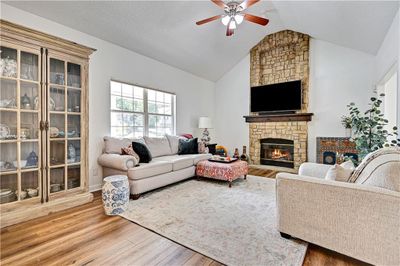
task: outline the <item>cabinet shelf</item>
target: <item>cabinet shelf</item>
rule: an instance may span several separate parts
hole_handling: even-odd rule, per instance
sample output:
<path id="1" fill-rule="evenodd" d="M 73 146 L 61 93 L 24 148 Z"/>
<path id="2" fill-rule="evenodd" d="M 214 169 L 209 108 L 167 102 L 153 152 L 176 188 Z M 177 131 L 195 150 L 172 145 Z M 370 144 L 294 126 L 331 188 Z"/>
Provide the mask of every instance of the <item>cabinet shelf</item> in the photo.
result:
<path id="1" fill-rule="evenodd" d="M 20 109 L 20 112 L 23 113 L 39 113 L 39 110 L 27 109 Z"/>
<path id="2" fill-rule="evenodd" d="M 21 79 L 18 79 L 22 82 L 31 83 L 38 85 L 40 84 L 39 81 L 32 80 L 26 79 L 19 78 Z"/>
<path id="3" fill-rule="evenodd" d="M 39 142 L 39 139 L 21 139 L 21 143 L 28 143 L 35 142 Z"/>
<path id="4" fill-rule="evenodd" d="M 18 112 L 18 111 L 17 107 L 10 108 L 6 108 L 2 107 L 1 109 L 0 107 L 0 111 L 5 112 L 14 112 L 14 113 Z"/>
<path id="5" fill-rule="evenodd" d="M 0 144 L 15 143 L 19 142 L 18 141 L 18 139 L 8 139 L 6 140 L 0 140 Z"/>

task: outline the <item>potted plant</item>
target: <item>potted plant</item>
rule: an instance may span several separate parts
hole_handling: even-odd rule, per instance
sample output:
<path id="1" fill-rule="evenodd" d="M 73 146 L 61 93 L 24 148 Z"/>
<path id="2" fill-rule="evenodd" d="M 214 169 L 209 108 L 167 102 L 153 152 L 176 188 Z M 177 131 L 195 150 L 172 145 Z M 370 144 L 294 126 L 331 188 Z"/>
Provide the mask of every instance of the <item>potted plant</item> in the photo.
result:
<path id="1" fill-rule="evenodd" d="M 392 128 L 389 133 L 387 126 L 389 121 L 385 119 L 383 114 L 380 109 L 382 102 L 381 98 L 385 96 L 383 93 L 378 96 L 370 98 L 369 109 L 362 113 L 357 106 L 353 102 L 348 105 L 347 106 L 350 112 L 351 124 L 353 131 L 353 135 L 352 140 L 355 142 L 356 148 L 359 154 L 359 159 L 364 158 L 369 153 L 383 147 L 394 146 L 400 146 L 400 139 L 397 138 L 398 132 L 396 126 Z"/>
<path id="2" fill-rule="evenodd" d="M 345 136 L 349 138 L 351 137 L 352 133 L 352 118 L 349 116 L 343 116 L 342 115 L 341 122 L 345 129 Z"/>

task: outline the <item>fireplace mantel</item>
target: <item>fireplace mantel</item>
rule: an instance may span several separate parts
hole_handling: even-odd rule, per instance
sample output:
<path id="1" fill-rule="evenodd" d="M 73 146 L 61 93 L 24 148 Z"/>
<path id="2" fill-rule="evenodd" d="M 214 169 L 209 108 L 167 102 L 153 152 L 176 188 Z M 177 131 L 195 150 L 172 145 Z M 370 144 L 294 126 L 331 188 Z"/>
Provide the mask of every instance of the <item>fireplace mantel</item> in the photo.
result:
<path id="1" fill-rule="evenodd" d="M 278 114 L 258 115 L 254 115 L 244 116 L 246 122 L 249 123 L 271 122 L 281 122 L 302 121 L 311 121 L 313 114 L 314 113 L 294 113 L 292 114 Z"/>

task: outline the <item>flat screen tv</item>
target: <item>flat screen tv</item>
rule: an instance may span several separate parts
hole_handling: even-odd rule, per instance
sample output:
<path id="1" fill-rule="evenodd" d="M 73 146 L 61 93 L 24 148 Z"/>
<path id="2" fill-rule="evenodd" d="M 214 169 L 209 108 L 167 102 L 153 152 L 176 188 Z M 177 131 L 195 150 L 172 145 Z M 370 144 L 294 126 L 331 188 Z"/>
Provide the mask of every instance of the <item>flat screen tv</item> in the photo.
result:
<path id="1" fill-rule="evenodd" d="M 251 112 L 261 113 L 276 112 L 292 112 L 297 110 L 301 110 L 301 101 L 302 96 L 301 80 L 296 80 L 298 81 L 293 81 L 281 83 L 267 85 L 251 87 Z"/>

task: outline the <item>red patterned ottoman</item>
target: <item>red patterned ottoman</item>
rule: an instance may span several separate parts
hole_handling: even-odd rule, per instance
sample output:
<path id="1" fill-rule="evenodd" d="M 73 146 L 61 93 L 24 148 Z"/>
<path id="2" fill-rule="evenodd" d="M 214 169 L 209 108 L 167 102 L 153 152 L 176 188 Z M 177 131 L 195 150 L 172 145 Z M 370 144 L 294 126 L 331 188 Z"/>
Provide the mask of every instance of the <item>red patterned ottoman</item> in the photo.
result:
<path id="1" fill-rule="evenodd" d="M 243 175 L 245 180 L 248 173 L 248 166 L 247 162 L 238 160 L 238 161 L 230 163 L 211 162 L 207 160 L 198 162 L 196 169 L 196 175 L 199 177 L 203 177 L 221 180 L 225 180 L 229 182 L 229 187 L 231 187 L 231 182 L 236 179 Z"/>

